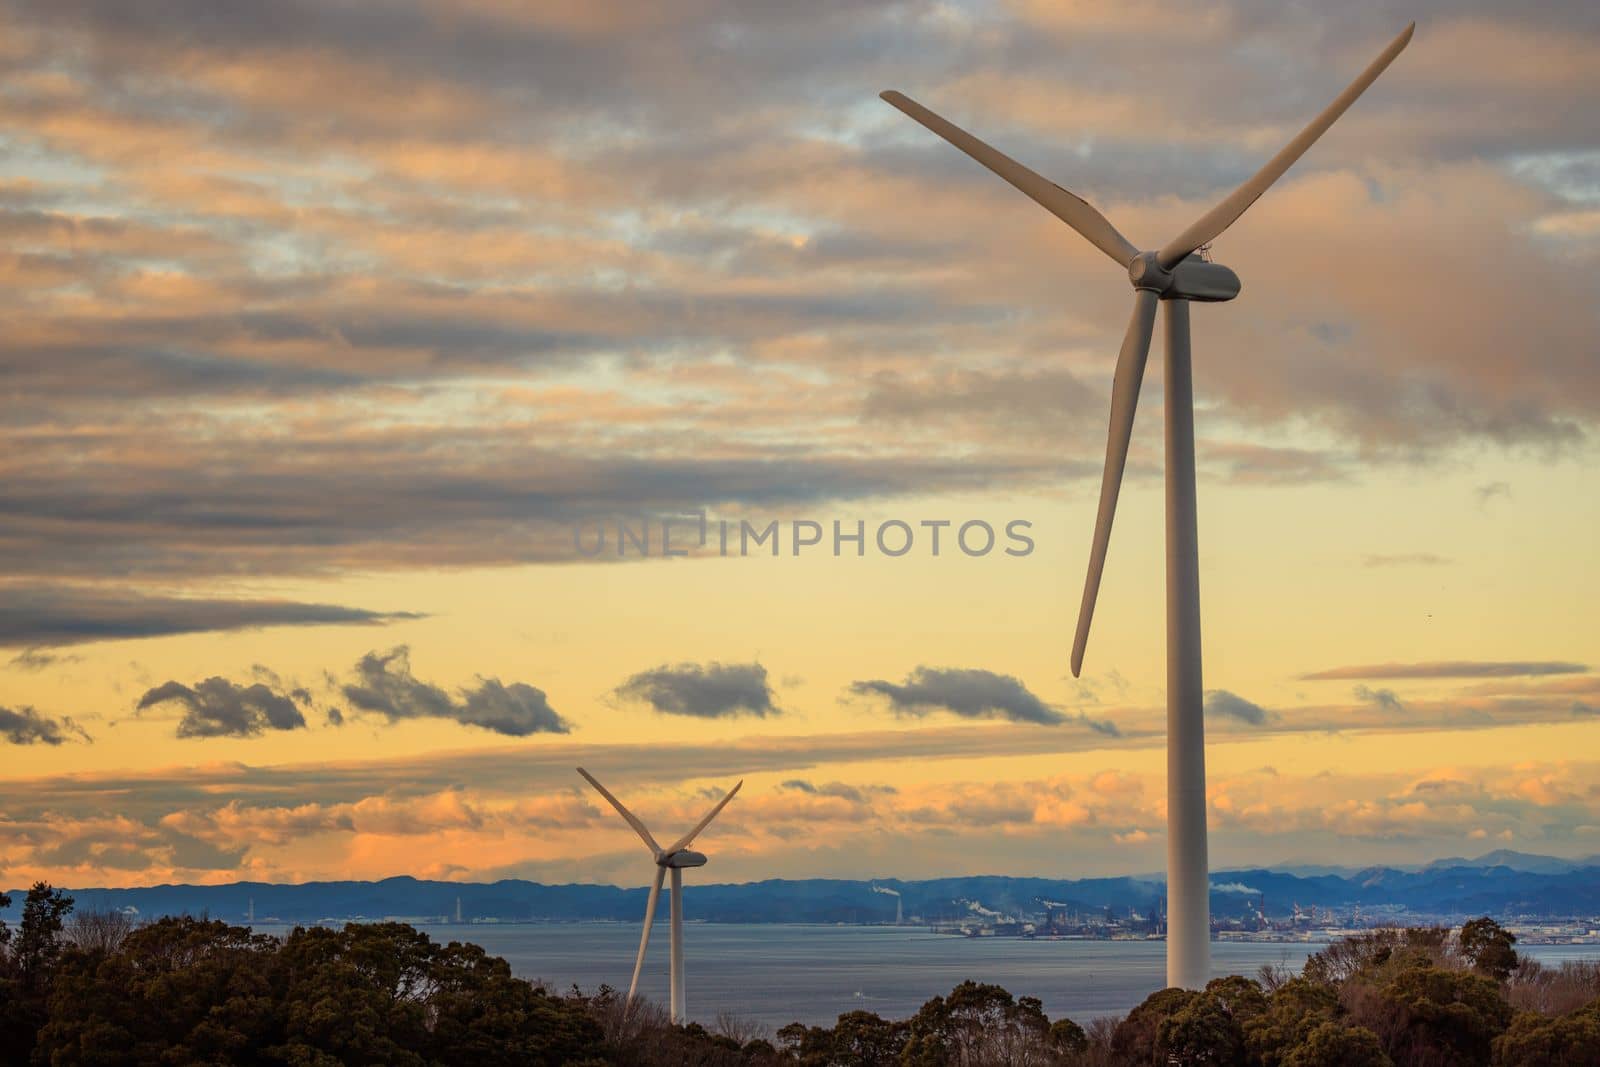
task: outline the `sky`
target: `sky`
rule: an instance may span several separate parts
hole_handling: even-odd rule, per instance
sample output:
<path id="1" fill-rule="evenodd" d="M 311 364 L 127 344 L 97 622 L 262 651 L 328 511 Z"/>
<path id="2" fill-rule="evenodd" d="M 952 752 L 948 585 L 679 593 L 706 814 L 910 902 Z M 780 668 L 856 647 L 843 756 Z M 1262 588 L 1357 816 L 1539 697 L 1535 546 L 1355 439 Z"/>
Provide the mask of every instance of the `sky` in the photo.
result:
<path id="1" fill-rule="evenodd" d="M 585 765 L 662 835 L 677 836 L 738 779 L 744 789 L 701 839 L 709 878 L 1149 874 L 1165 866 L 1165 705 L 1160 347 L 1152 358 L 1082 679 L 1067 669 L 1103 460 L 1111 371 L 1130 303 L 1126 276 L 1079 236 L 876 96 L 898 88 L 1091 201 L 1141 248 L 1158 247 L 1252 173 L 1415 18 L 1416 39 L 1364 98 L 1211 249 L 1244 283 L 1237 301 L 1193 308 L 1211 865 L 1414 863 L 1505 848 L 1572 857 L 1600 854 L 1600 567 L 1596 566 L 1600 400 L 1600 9 L 1589 3 L 1046 3 L 400 0 L 391 3 L 3 0 L 0 17 L 0 885 L 101 886 L 390 877 L 643 884 L 651 874 L 640 843 L 573 771 Z"/>

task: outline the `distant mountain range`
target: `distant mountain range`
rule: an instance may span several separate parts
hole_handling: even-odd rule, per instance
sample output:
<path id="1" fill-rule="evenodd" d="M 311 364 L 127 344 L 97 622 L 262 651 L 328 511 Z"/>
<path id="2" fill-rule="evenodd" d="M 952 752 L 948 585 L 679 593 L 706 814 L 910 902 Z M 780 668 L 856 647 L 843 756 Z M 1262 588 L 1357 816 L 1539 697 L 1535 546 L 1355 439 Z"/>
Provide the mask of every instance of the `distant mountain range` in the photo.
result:
<path id="1" fill-rule="evenodd" d="M 1475 859 L 1446 859 L 1415 869 L 1299 867 L 1239 869 L 1212 873 L 1212 908 L 1216 915 L 1235 915 L 1264 902 L 1268 915 L 1285 916 L 1293 907 L 1395 909 L 1417 916 L 1447 918 L 1486 914 L 1497 916 L 1600 916 L 1600 857 L 1570 860 L 1500 850 Z M 456 916 L 458 899 L 463 919 L 513 921 L 637 920 L 644 910 L 646 890 L 591 884 L 548 885 L 516 879 L 485 883 L 430 881 L 400 876 L 375 882 L 345 881 L 283 885 L 249 882 L 210 886 L 168 885 L 139 888 L 70 889 L 79 909 L 137 909 L 138 915 L 202 914 L 233 922 L 244 920 L 253 906 L 256 919 L 295 922 L 391 917 L 430 919 Z M 810 879 L 698 885 L 685 895 L 685 918 L 721 922 L 788 923 L 881 923 L 895 921 L 897 901 L 903 916 L 939 922 L 988 913 L 1036 916 L 1052 905 L 1085 912 L 1109 908 L 1124 916 L 1129 908 L 1150 915 L 1165 890 L 1159 877 L 1066 879 L 978 876 L 913 881 Z M 13 890 L 13 907 L 0 916 L 14 921 L 20 896 Z"/>

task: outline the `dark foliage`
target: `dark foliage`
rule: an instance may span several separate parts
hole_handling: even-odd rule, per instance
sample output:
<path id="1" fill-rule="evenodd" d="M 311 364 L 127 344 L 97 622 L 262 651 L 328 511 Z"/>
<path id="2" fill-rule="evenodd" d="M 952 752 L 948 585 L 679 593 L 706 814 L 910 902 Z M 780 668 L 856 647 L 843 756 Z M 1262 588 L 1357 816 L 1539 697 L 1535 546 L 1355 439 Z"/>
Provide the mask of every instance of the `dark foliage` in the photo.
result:
<path id="1" fill-rule="evenodd" d="M 1486 917 L 1465 922 L 1458 936 L 1460 952 L 1477 971 L 1498 981 L 1505 981 L 1518 966 L 1519 960 L 1513 946 L 1517 937 Z"/>
<path id="2" fill-rule="evenodd" d="M 332 1065 L 620 1065 L 624 1067 L 804 1064 L 810 1067 L 1132 1067 L 1212 1064 L 1269 1067 L 1600 1066 L 1600 971 L 1580 965 L 1547 971 L 1515 957 L 1511 935 L 1487 919 L 1468 924 L 1456 938 L 1440 929 L 1377 932 L 1343 941 L 1312 957 L 1301 977 L 1271 970 L 1258 980 L 1234 976 L 1213 980 L 1204 990 L 1159 990 L 1121 1020 L 1049 1020 L 1039 1000 L 968 980 L 901 1021 L 856 1010 L 828 1027 L 789 1024 L 773 1035 L 757 1024 L 723 1015 L 712 1028 L 673 1025 L 658 1005 L 629 1003 L 610 988 L 558 994 L 513 976 L 507 963 L 468 943 L 439 944 L 407 924 L 384 923 L 296 929 L 282 940 L 203 918 L 168 918 L 140 926 L 115 912 L 69 917 L 72 899 L 42 883 L 29 891 L 16 928 L 0 923 L 0 1066 L 117 1067 L 149 1064 Z"/>

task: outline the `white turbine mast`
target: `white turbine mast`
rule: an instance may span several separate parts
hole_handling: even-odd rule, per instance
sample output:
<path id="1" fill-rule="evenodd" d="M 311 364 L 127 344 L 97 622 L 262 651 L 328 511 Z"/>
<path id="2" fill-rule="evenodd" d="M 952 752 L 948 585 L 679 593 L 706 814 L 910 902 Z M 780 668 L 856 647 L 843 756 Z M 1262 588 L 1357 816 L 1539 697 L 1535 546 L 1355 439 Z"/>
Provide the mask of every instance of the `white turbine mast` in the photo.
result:
<path id="1" fill-rule="evenodd" d="M 690 851 L 688 847 L 734 797 L 742 787 L 743 781 L 736 783 L 694 827 L 665 849 L 659 845 L 642 822 L 585 769 L 578 767 L 577 772 L 594 787 L 639 836 L 652 854 L 656 869 L 645 912 L 641 937 L 628 994 L 628 1005 L 634 1000 L 663 883 L 669 871 L 671 876 L 670 923 L 670 1010 L 673 1021 L 680 1025 L 687 1022 L 684 988 L 684 971 L 682 917 L 682 872 L 683 868 L 704 866 L 708 859 L 703 853 Z"/>
<path id="2" fill-rule="evenodd" d="M 1230 301 L 1241 289 L 1235 272 L 1194 253 L 1206 248 L 1303 155 L 1396 58 L 1413 37 L 1413 22 L 1322 112 L 1260 170 L 1158 251 L 1140 251 L 1091 205 L 898 92 L 884 91 L 883 99 L 972 157 L 1059 218 L 1127 270 L 1134 292 L 1133 310 L 1115 367 L 1106 457 L 1090 558 L 1071 658 L 1072 675 L 1079 676 L 1102 572 L 1159 301 L 1165 303 L 1165 410 L 1168 758 L 1168 986 L 1199 988 L 1209 979 L 1209 907 L 1192 378 L 1188 303 Z"/>

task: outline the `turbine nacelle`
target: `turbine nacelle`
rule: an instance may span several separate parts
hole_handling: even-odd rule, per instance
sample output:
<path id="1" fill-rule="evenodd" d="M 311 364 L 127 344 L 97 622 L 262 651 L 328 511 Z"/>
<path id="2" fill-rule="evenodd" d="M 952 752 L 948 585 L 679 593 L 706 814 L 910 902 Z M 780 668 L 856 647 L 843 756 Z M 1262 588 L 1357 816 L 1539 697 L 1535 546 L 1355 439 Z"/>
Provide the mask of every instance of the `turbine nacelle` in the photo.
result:
<path id="1" fill-rule="evenodd" d="M 1184 299 L 1203 302 L 1223 302 L 1235 298 L 1241 290 L 1241 283 L 1236 273 L 1226 266 L 1206 260 L 1195 254 L 1188 255 L 1169 271 L 1160 266 L 1159 252 L 1142 252 L 1130 262 L 1128 269 L 1130 281 L 1135 289 L 1154 292 L 1162 299 Z"/>
<path id="2" fill-rule="evenodd" d="M 673 853 L 664 855 L 656 861 L 659 866 L 671 869 L 679 869 L 704 866 L 707 862 L 707 856 L 701 853 L 685 849 Z"/>

